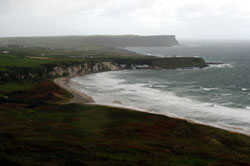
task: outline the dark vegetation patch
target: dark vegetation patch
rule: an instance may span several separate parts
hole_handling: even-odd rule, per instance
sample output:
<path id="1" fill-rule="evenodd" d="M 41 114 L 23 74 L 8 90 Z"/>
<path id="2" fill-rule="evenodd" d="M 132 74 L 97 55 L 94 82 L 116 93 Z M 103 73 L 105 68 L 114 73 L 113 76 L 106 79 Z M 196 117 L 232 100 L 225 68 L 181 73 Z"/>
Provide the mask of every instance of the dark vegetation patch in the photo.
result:
<path id="1" fill-rule="evenodd" d="M 1 121 L 0 124 L 0 153 L 3 161 L 23 165 L 116 165 L 224 165 L 246 165 L 250 163 L 250 141 L 249 137 L 237 134 L 233 134 L 222 130 L 200 125 L 191 124 L 185 121 L 166 117 L 117 108 L 98 106 L 70 104 L 64 105 L 48 104 L 33 108 L 11 108 L 1 107 L 0 112 Z"/>
<path id="2" fill-rule="evenodd" d="M 17 89 L 15 88 L 12 89 L 13 91 L 6 92 L 2 97 L 0 97 L 1 101 L 0 104 L 10 107 L 22 106 L 27 107 L 35 107 L 40 105 L 44 105 L 50 103 L 65 103 L 69 101 L 72 97 L 72 95 L 63 89 L 61 89 L 58 85 L 54 84 L 52 80 L 42 80 L 41 82 L 37 83 L 38 84 L 33 83 L 32 86 L 25 87 L 19 91 L 14 91 Z M 28 91 L 24 89 L 29 88 Z M 23 88 L 22 86 L 19 88 Z M 18 84 L 17 87 L 19 87 Z M 14 83 L 13 86 L 15 85 Z M 24 84 L 27 85 L 29 84 Z"/>
<path id="3" fill-rule="evenodd" d="M 11 165 L 102 165 L 190 165 L 246 165 L 250 163 L 250 141 L 249 137 L 205 126 L 195 124 L 191 124 L 185 121 L 158 115 L 151 114 L 118 108 L 114 108 L 102 106 L 71 104 L 60 104 L 66 100 L 62 100 L 71 97 L 67 92 L 61 89 L 49 80 L 44 80 L 24 93 L 16 94 L 18 96 L 12 96 L 21 100 L 10 102 L 8 106 L 6 103 L 0 105 L 0 154 L 2 163 Z M 27 102 L 43 101 L 32 106 Z"/>

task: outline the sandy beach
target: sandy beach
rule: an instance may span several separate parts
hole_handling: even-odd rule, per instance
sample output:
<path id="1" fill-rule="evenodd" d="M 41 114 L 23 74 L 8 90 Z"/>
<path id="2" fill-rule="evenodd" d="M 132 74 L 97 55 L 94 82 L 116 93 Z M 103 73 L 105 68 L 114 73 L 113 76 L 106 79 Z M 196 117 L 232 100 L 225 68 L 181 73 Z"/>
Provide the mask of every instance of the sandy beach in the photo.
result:
<path id="1" fill-rule="evenodd" d="M 62 78 L 58 78 L 54 79 L 54 82 L 59 86 L 64 89 L 73 94 L 73 98 L 71 99 L 69 103 L 75 103 L 82 104 L 91 103 L 95 103 L 94 99 L 92 97 L 80 92 L 69 86 L 70 80 L 72 78 L 68 77 L 60 77 Z"/>

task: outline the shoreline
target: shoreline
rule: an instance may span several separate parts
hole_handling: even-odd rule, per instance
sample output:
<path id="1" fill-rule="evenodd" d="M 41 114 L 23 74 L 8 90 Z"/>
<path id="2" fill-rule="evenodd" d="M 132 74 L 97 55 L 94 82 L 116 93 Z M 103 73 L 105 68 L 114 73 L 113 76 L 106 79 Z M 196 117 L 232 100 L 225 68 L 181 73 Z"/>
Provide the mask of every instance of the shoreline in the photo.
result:
<path id="1" fill-rule="evenodd" d="M 86 94 L 76 90 L 73 88 L 69 86 L 70 81 L 71 83 L 70 77 L 60 77 L 58 78 L 57 78 L 53 80 L 55 84 L 71 93 L 73 96 L 73 97 L 68 103 L 86 104 L 89 103 L 95 103 L 94 99 L 90 96 L 89 96 Z"/>
<path id="2" fill-rule="evenodd" d="M 210 127 L 212 127 L 223 130 L 233 133 L 240 134 L 250 137 L 250 133 L 247 132 L 242 129 L 238 128 L 231 127 L 225 126 L 215 125 L 201 122 L 190 119 L 178 117 L 170 114 L 161 114 L 152 112 L 145 109 L 143 109 L 121 105 L 116 103 L 116 101 L 113 102 L 113 104 L 99 104 L 94 101 L 93 97 L 90 96 L 83 92 L 81 92 L 73 88 L 69 85 L 70 81 L 72 84 L 71 79 L 73 77 L 60 77 L 55 79 L 54 78 L 54 83 L 55 83 L 60 87 L 66 90 L 71 93 L 72 93 L 73 97 L 68 103 L 85 104 L 95 105 L 104 106 L 115 108 L 128 109 L 126 110 L 137 111 L 152 114 L 164 116 L 166 116 L 170 118 L 187 121 L 189 123 L 198 125 L 202 125 Z"/>

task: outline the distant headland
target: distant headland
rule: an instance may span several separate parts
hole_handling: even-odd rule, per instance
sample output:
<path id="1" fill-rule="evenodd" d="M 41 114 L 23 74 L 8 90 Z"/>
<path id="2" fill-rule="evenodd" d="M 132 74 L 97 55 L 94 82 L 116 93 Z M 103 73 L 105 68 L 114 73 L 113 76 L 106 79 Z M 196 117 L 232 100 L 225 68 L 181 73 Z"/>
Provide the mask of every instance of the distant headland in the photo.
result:
<path id="1" fill-rule="evenodd" d="M 91 44 L 108 46 L 117 47 L 163 47 L 179 45 L 174 35 L 168 35 L 146 36 L 130 35 L 126 35 L 114 36 L 109 35 L 105 36 L 83 36 L 82 38 L 83 42 L 85 42 Z"/>
<path id="2" fill-rule="evenodd" d="M 115 36 L 111 35 L 95 35 L 91 36 L 65 36 L 31 37 L 18 37 L 0 38 L 0 46 L 12 45 L 28 47 L 53 47 L 57 48 L 58 46 L 62 46 L 69 47 L 70 45 L 77 46 L 93 46 L 116 47 L 169 47 L 179 45 L 178 41 L 176 39 L 175 35 L 161 35 L 149 36 L 127 35 L 119 35 Z"/>

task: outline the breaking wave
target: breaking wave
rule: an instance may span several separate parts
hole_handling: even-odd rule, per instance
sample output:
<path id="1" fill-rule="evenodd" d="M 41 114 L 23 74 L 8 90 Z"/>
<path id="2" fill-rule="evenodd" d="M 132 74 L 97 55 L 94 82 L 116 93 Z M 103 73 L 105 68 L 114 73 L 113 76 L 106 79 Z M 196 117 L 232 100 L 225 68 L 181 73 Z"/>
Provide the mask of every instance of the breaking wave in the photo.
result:
<path id="1" fill-rule="evenodd" d="M 165 90 L 161 90 L 161 88 L 166 88 L 166 85 L 162 85 L 156 82 L 150 81 L 143 83 L 127 83 L 125 79 L 118 78 L 119 74 L 127 71 L 118 71 L 116 72 L 108 72 L 86 75 L 88 76 L 79 76 L 72 79 L 72 81 L 78 83 L 76 89 L 81 90 L 92 96 L 98 104 L 113 105 L 117 106 L 116 101 L 120 101 L 119 106 L 123 105 L 125 107 L 147 110 L 147 112 L 181 118 L 189 119 L 200 123 L 231 130 L 238 128 L 239 132 L 250 133 L 250 107 L 242 108 L 238 108 L 226 107 L 232 103 L 227 103 L 219 105 L 214 103 L 206 102 L 202 102 L 185 97 L 178 97 L 175 93 Z M 203 88 L 203 90 L 208 91 L 214 90 L 216 88 Z"/>

